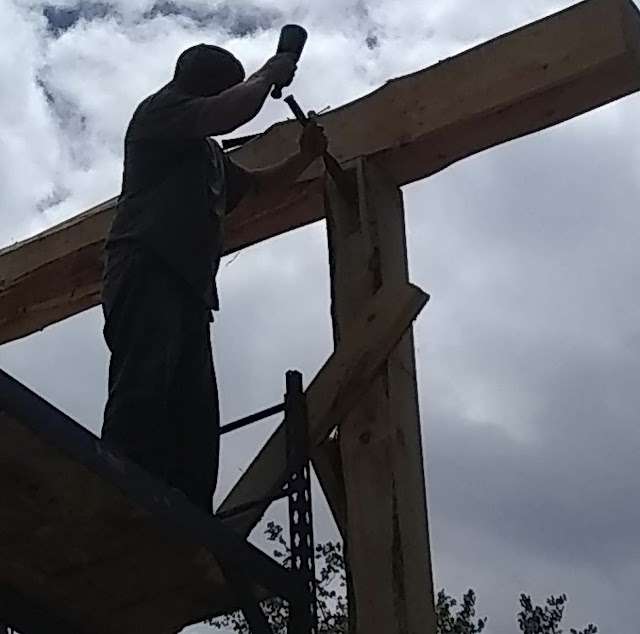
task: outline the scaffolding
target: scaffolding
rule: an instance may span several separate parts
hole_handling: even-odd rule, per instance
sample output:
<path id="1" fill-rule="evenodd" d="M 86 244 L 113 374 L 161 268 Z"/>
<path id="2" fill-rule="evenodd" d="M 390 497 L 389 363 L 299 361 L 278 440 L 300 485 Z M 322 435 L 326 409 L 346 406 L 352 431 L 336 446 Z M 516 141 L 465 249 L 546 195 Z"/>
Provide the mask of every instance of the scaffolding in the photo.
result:
<path id="1" fill-rule="evenodd" d="M 223 525 L 223 517 L 210 516 L 123 457 L 105 449 L 100 440 L 9 375 L 0 370 L 0 473 L 5 483 L 0 488 L 0 551 L 1 555 L 0 622 L 24 634 L 78 634 L 139 631 L 145 628 L 145 613 L 150 625 L 160 617 L 166 622 L 161 631 L 176 631 L 186 624 L 199 622 L 240 608 L 254 634 L 272 634 L 258 599 L 275 595 L 287 600 L 291 633 L 316 634 L 315 566 L 307 406 L 300 372 L 287 372 L 285 402 L 221 428 L 223 434 L 283 412 L 287 443 L 287 479 L 281 491 L 267 500 L 256 500 L 256 504 L 284 498 L 288 500 L 291 566 L 287 570 Z M 179 586 L 190 572 L 195 577 L 190 586 Z M 243 506 L 226 512 L 227 518 L 247 509 Z M 163 577 L 156 576 L 156 588 L 150 587 L 160 568 Z"/>

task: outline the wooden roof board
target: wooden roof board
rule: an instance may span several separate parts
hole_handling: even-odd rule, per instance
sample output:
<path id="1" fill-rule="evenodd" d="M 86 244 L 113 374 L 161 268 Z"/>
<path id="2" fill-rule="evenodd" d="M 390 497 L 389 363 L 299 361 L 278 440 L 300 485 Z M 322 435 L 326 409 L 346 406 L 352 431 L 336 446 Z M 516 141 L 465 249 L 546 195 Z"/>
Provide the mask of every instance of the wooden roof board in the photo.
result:
<path id="1" fill-rule="evenodd" d="M 174 492 L 131 463 L 104 449 L 100 440 L 0 370 L 0 611 L 0 616 L 24 634 L 44 634 L 30 630 L 24 615 L 41 613 L 71 629 L 86 634 L 124 634 L 142 631 L 172 632 L 184 626 L 228 611 L 235 606 L 218 562 L 231 566 L 246 578 L 253 579 L 256 592 L 268 586 L 274 593 L 295 593 L 295 578 L 288 572 L 223 526 L 220 521 L 192 506 L 181 494 Z"/>

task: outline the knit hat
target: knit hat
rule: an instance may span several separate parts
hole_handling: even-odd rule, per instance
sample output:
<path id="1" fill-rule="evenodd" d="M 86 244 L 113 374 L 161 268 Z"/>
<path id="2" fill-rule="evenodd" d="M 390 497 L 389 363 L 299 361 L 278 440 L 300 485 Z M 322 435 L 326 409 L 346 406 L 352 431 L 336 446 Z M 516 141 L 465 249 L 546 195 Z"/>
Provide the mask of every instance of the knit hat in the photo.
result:
<path id="1" fill-rule="evenodd" d="M 204 96 L 210 96 L 218 94 L 231 87 L 243 81 L 245 77 L 245 71 L 239 60 L 228 51 L 217 46 L 206 44 L 198 44 L 183 51 L 177 60 L 174 77 L 174 82 L 189 94 Z"/>

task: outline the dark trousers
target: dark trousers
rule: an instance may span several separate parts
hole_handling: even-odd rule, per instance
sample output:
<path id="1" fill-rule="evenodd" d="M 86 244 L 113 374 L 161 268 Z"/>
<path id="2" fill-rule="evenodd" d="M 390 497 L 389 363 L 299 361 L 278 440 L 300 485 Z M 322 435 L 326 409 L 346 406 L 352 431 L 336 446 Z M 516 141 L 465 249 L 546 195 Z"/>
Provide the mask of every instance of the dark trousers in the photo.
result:
<path id="1" fill-rule="evenodd" d="M 210 512 L 217 478 L 219 455 L 219 406 L 210 339 L 210 312 L 175 274 L 166 268 L 163 262 L 142 248 L 128 245 L 109 254 L 103 289 L 104 337 L 111 353 L 108 384 L 109 390 L 104 416 L 102 435 L 104 442 L 171 486 L 179 489 L 194 503 Z"/>

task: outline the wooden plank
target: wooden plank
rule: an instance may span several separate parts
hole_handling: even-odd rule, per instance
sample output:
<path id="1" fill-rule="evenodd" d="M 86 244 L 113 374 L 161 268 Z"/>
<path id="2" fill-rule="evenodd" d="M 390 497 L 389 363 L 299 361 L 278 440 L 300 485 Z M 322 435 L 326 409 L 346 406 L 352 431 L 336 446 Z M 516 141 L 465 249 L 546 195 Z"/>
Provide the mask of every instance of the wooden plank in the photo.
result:
<path id="1" fill-rule="evenodd" d="M 314 470 L 325 495 L 329 508 L 342 538 L 346 538 L 347 514 L 347 505 L 339 446 L 336 438 L 329 437 L 325 442 L 315 448 L 313 459 Z"/>
<path id="2" fill-rule="evenodd" d="M 37 634 L 37 623 L 48 617 L 54 632 L 66 631 L 99 634 L 126 634 L 145 630 L 170 634 L 189 624 L 238 608 L 219 566 L 233 566 L 262 597 L 265 590 L 291 597 L 299 590 L 297 578 L 221 524 L 220 520 L 193 506 L 182 496 L 112 451 L 106 451 L 97 438 L 10 377 L 0 371 L 0 616 L 17 631 Z M 56 620 L 62 625 L 53 629 Z"/>
<path id="3" fill-rule="evenodd" d="M 94 306 L 100 302 L 104 241 L 113 216 L 115 198 L 43 233 L 0 251 L 0 344 L 29 335 L 43 328 Z M 322 218 L 321 188 L 319 182 L 311 181 L 288 190 L 285 197 L 272 197 L 273 207 L 266 198 L 262 209 L 248 205 L 240 207 L 237 212 L 229 216 L 225 228 L 226 238 L 225 255 L 262 240 L 265 222 L 280 224 L 283 231 L 310 223 Z M 293 211 L 297 216 L 291 217 Z"/>
<path id="4" fill-rule="evenodd" d="M 43 610 L 38 606 L 18 595 L 5 585 L 0 583 L 0 613 L 7 622 L 11 619 L 11 623 L 20 623 L 20 634 L 75 634 L 87 634 L 61 619 L 48 610 Z M 16 634 L 16 629 L 11 625 L 0 625 L 0 634 Z"/>
<path id="5" fill-rule="evenodd" d="M 569 8 L 494 39 L 421 71 L 392 80 L 372 93 L 323 115 L 320 119 L 331 140 L 331 152 L 343 163 L 359 157 L 375 157 L 397 185 L 403 185 L 429 176 L 456 160 L 514 138 L 546 128 L 637 91 L 640 87 L 640 13 L 631 0 L 587 0 Z M 266 135 L 242 147 L 234 156 L 246 167 L 260 167 L 283 158 L 296 148 L 297 132 L 295 122 L 276 126 Z M 315 176 L 320 165 L 303 176 L 308 179 Z"/>
<path id="6" fill-rule="evenodd" d="M 428 523 L 427 497 L 416 366 L 413 330 L 409 329 L 389 358 L 386 370 L 390 406 L 388 423 L 394 435 L 390 444 L 390 460 L 393 467 L 394 491 L 394 535 L 393 554 L 396 576 L 395 581 L 397 608 L 404 617 L 404 628 L 407 633 L 435 632 L 434 592 Z M 383 171 L 370 161 L 362 164 L 360 178 L 365 207 L 371 213 L 375 213 L 379 248 L 380 279 L 383 284 L 409 279 L 402 195 Z M 397 209 L 399 213 L 389 213 L 389 209 Z"/>
<path id="7" fill-rule="evenodd" d="M 338 430 L 347 502 L 347 542 L 353 601 L 349 611 L 355 633 L 394 634 L 435 632 L 435 617 L 420 425 L 412 332 L 409 328 L 357 406 Z M 332 187 L 327 188 L 327 213 L 331 258 L 333 323 L 341 343 L 348 337 L 359 307 L 382 285 L 408 283 L 408 275 L 403 204 L 400 190 L 386 174 L 369 162 L 361 161 L 358 166 L 359 209 L 350 209 Z"/>
<path id="8" fill-rule="evenodd" d="M 405 184 L 425 177 L 479 151 L 556 124 L 634 92 L 640 88 L 640 18 L 632 0 L 589 0 L 423 70 L 394 80 L 369 95 L 320 117 L 331 141 L 331 149 L 344 164 L 360 156 L 374 156 L 396 184 Z M 96 304 L 99 298 L 101 246 L 113 212 L 113 199 L 61 226 L 0 253 L 0 343 L 24 336 Z M 320 166 L 315 164 L 300 180 L 317 184 L 309 190 L 300 185 L 269 200 L 250 198 L 236 225 L 230 222 L 228 252 L 254 243 L 323 217 L 317 201 Z M 232 153 L 246 167 L 257 168 L 272 164 L 296 149 L 297 123 L 291 122 L 276 125 L 264 135 Z"/>
<path id="9" fill-rule="evenodd" d="M 372 378 L 427 302 L 428 296 L 415 286 L 405 284 L 396 286 L 385 286 L 367 303 L 354 324 L 354 335 L 337 349 L 325 364 L 306 390 L 311 440 L 314 448 L 323 443 L 332 431 L 356 404 L 359 398 L 366 390 Z M 284 426 L 280 425 L 221 505 L 219 511 L 224 512 L 246 503 L 259 500 L 277 491 L 284 484 L 286 459 Z M 230 518 L 225 522 L 243 536 L 248 536 L 268 508 L 266 504 Z"/>

